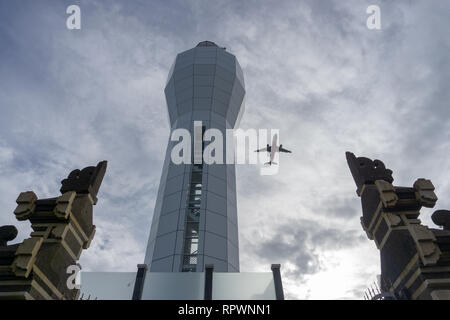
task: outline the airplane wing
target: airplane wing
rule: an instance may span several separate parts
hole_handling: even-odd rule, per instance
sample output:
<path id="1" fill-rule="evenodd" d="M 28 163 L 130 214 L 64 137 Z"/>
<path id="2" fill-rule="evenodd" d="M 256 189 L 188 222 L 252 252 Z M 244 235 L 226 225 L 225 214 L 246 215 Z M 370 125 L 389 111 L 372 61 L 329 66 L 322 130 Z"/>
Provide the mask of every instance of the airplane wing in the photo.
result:
<path id="1" fill-rule="evenodd" d="M 292 153 L 290 150 L 285 149 L 281 147 L 279 148 L 279 152 Z"/>
<path id="2" fill-rule="evenodd" d="M 254 151 L 256 152 L 263 152 L 268 151 L 266 152 L 271 152 L 271 147 L 270 146 L 267 148 L 268 147 L 257 150 Z"/>

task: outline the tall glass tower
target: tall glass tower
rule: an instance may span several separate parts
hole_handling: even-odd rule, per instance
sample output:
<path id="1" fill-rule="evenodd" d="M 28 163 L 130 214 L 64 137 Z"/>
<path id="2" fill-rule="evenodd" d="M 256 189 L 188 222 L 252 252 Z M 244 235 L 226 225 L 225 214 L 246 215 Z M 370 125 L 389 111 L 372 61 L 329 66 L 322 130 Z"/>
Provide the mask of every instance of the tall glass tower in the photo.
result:
<path id="1" fill-rule="evenodd" d="M 211 42 L 203 41 L 194 48 L 178 54 L 171 68 L 165 89 L 171 132 L 167 147 L 144 264 L 139 264 L 137 272 L 82 272 L 82 294 L 86 297 L 94 297 L 99 299 L 172 300 L 284 299 L 279 263 L 270 265 L 272 272 L 239 273 L 239 261 L 235 167 L 229 160 L 234 158 L 234 142 L 231 134 L 227 140 L 226 130 L 237 128 L 244 110 L 243 103 L 245 94 L 243 74 L 236 57 Z M 191 152 L 180 151 L 186 143 L 191 146 Z M 221 163 L 211 163 L 212 158 L 224 161 Z M 220 159 L 220 144 L 223 148 L 223 159 Z M 180 152 L 185 161 L 179 161 Z M 174 160 L 172 154 L 178 155 Z M 219 140 L 221 133 L 224 138 Z"/>
<path id="2" fill-rule="evenodd" d="M 172 147 L 180 142 L 169 139 L 146 253 L 145 262 L 151 272 L 203 272 L 205 264 L 214 264 L 214 270 L 220 272 L 239 272 L 239 260 L 235 168 L 234 164 L 208 164 L 198 160 L 199 152 L 210 142 L 203 142 L 202 136 L 207 129 L 214 128 L 221 131 L 224 139 L 223 144 L 224 163 L 226 159 L 226 129 L 232 129 L 238 126 L 244 110 L 243 103 L 245 92 L 243 73 L 236 57 L 212 42 L 206 41 L 200 43 L 194 48 L 178 54 L 170 70 L 165 91 L 171 129 L 171 133 L 176 129 L 183 128 L 190 132 L 192 139 L 192 155 L 191 164 L 175 164 L 171 159 Z"/>

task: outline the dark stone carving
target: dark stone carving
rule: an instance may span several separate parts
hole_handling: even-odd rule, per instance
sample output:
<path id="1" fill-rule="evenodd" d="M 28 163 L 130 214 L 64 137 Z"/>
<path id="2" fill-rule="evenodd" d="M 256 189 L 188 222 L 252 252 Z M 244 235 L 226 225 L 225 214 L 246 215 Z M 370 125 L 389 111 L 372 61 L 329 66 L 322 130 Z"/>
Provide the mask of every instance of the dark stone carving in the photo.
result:
<path id="1" fill-rule="evenodd" d="M 16 200 L 17 204 L 14 214 L 19 221 L 30 220 L 33 231 L 22 243 L 7 245 L 7 242 L 13 240 L 17 235 L 17 229 L 13 226 L 6 226 L 0 227 L 0 299 L 78 299 L 79 291 L 69 277 L 74 275 L 68 268 L 76 265 L 83 249 L 87 249 L 95 234 L 95 225 L 93 225 L 93 205 L 98 201 L 96 197 L 106 170 L 107 162 L 102 160 L 97 166 L 72 171 L 67 178 L 62 181 L 61 196 L 45 199 L 39 199 L 32 191 L 22 192 Z"/>
<path id="2" fill-rule="evenodd" d="M 386 168 L 383 162 L 379 160 L 372 160 L 368 158 L 362 157 L 357 158 L 354 154 L 350 152 L 346 152 L 347 162 L 357 187 L 358 196 L 361 189 L 364 184 L 374 184 L 376 180 L 383 180 L 392 183 L 394 180 L 392 176 L 392 171 Z"/>
<path id="3" fill-rule="evenodd" d="M 362 211 L 361 223 L 369 238 L 374 241 L 380 251 L 381 263 L 381 290 L 397 299 L 450 299 L 450 233 L 450 211 L 444 210 L 438 210 L 432 215 L 433 222 L 444 227 L 444 230 L 429 228 L 421 224 L 418 218 L 422 207 L 433 207 L 438 199 L 434 192 L 434 187 L 430 180 L 422 179 L 417 179 L 412 187 L 400 187 L 392 185 L 393 179 L 391 170 L 387 169 L 383 162 L 362 157 L 356 157 L 353 153 L 347 152 L 346 156 L 349 167 L 357 187 L 357 194 L 361 197 Z"/>
<path id="4" fill-rule="evenodd" d="M 95 200 L 106 170 L 107 164 L 106 160 L 98 163 L 96 167 L 93 166 L 87 167 L 81 170 L 77 169 L 72 171 L 67 178 L 61 181 L 62 186 L 59 192 L 64 193 L 68 191 L 74 191 L 80 194 L 89 193 L 94 200 Z"/>
<path id="5" fill-rule="evenodd" d="M 17 236 L 18 232 L 16 227 L 11 225 L 6 225 L 8 226 L 0 226 L 0 246 L 6 246 L 8 241 L 10 241 L 14 240 Z"/>
<path id="6" fill-rule="evenodd" d="M 442 226 L 444 230 L 450 230 L 450 211 L 448 210 L 436 210 L 432 215 L 432 220 L 436 225 L 441 226 Z"/>

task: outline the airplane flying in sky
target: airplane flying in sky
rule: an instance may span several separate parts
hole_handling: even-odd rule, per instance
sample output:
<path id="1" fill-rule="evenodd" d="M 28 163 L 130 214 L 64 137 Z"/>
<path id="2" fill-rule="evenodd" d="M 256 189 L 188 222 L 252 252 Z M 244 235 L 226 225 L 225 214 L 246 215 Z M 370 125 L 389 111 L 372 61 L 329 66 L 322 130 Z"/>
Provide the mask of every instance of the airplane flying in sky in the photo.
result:
<path id="1" fill-rule="evenodd" d="M 264 164 L 270 164 L 268 165 L 276 164 L 278 164 L 277 163 L 273 161 L 274 157 L 276 152 L 281 152 L 290 153 L 292 152 L 288 150 L 283 148 L 281 143 L 279 147 L 276 145 L 278 135 L 276 134 L 273 136 L 272 145 L 271 147 L 268 143 L 266 147 L 255 151 L 256 152 L 262 152 L 266 151 L 266 152 L 270 153 L 270 161 Z"/>

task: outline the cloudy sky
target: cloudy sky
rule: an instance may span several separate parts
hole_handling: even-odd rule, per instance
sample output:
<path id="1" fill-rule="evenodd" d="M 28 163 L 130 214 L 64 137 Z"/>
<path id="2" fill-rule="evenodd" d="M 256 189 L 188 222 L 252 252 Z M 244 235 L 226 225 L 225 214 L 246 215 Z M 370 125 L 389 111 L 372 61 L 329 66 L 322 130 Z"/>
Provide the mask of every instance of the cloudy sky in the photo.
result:
<path id="1" fill-rule="evenodd" d="M 241 271 L 270 271 L 270 263 L 281 263 L 286 297 L 292 299 L 361 299 L 366 286 L 379 272 L 379 255 L 374 243 L 368 240 L 360 225 L 360 201 L 345 159 L 345 151 L 381 160 L 394 171 L 395 185 L 411 186 L 418 177 L 432 179 L 439 199 L 436 208 L 450 208 L 450 122 L 450 89 L 450 37 L 450 3 L 446 1 L 331 1 L 327 0 L 283 1 L 93 1 L 0 0 L 0 224 L 15 224 L 20 230 L 19 240 L 29 235 L 29 222 L 16 222 L 13 213 L 16 198 L 21 191 L 32 190 L 41 198 L 57 196 L 61 180 L 72 170 L 108 160 L 108 167 L 95 210 L 96 235 L 91 248 L 83 253 L 81 263 L 86 271 L 134 271 L 143 260 L 169 132 L 168 118 L 163 90 L 169 69 L 177 53 L 192 48 L 200 41 L 211 40 L 236 55 L 243 69 L 246 83 L 246 109 L 240 128 L 279 128 L 282 144 L 295 152 L 281 157 L 279 174 L 261 177 L 258 165 L 242 165 L 237 168 L 240 251 Z M 72 4 L 80 5 L 82 13 L 82 30 L 68 30 L 66 8 Z M 366 7 L 375 3 L 381 7 L 381 31 L 366 28 Z M 421 220 L 431 226 L 430 210 L 422 210 Z"/>

